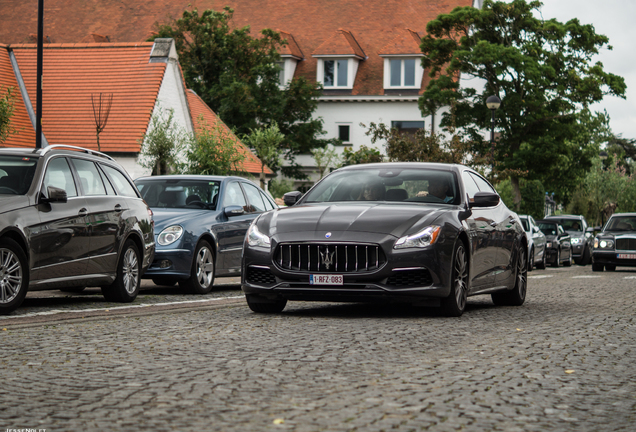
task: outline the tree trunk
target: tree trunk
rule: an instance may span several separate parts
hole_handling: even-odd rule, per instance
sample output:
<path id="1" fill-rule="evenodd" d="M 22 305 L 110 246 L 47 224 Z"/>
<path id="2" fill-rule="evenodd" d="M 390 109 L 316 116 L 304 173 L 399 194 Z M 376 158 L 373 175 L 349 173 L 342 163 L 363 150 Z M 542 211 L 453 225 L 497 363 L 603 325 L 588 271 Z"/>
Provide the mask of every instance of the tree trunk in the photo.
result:
<path id="1" fill-rule="evenodd" d="M 260 185 L 261 189 L 265 190 L 265 181 L 266 179 L 264 171 L 264 164 L 262 164 L 262 169 L 260 175 Z"/>
<path id="2" fill-rule="evenodd" d="M 510 178 L 511 182 L 513 197 L 514 205 L 514 209 L 515 211 L 519 211 L 521 202 L 521 195 L 519 182 L 519 178 L 516 176 L 511 176 Z"/>

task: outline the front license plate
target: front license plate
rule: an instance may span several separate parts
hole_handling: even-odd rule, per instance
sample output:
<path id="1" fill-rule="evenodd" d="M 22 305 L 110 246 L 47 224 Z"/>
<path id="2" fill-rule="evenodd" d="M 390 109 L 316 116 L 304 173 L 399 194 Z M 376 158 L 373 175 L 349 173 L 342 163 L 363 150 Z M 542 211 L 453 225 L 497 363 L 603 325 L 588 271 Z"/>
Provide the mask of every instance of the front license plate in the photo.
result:
<path id="1" fill-rule="evenodd" d="M 622 259 L 636 259 L 636 254 L 617 254 L 617 258 Z"/>
<path id="2" fill-rule="evenodd" d="M 343 285 L 343 275 L 310 275 L 310 285 Z"/>

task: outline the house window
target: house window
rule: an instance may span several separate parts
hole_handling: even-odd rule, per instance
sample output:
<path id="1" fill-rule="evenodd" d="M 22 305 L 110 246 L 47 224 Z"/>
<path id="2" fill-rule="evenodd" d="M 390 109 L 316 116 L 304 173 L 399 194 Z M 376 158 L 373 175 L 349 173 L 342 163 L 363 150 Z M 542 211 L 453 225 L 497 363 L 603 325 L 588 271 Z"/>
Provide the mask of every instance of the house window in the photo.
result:
<path id="1" fill-rule="evenodd" d="M 415 86 L 416 68 L 416 59 L 390 59 L 390 87 L 411 87 Z"/>
<path id="2" fill-rule="evenodd" d="M 285 63 L 282 61 L 275 63 L 278 68 L 279 68 L 278 83 L 280 86 L 284 86 L 286 84 L 285 79 L 285 67 L 284 69 Z"/>
<path id="3" fill-rule="evenodd" d="M 346 143 L 350 142 L 350 125 L 339 125 L 338 128 L 338 136 L 339 140 L 345 143 Z"/>
<path id="4" fill-rule="evenodd" d="M 324 87 L 347 87 L 348 71 L 348 62 L 347 58 L 342 60 L 324 60 L 323 64 L 324 66 L 324 78 L 323 83 Z"/>
<path id="5" fill-rule="evenodd" d="M 423 121 L 391 121 L 391 127 L 397 129 L 399 133 L 411 134 L 415 134 L 418 130 L 423 129 L 425 125 Z"/>

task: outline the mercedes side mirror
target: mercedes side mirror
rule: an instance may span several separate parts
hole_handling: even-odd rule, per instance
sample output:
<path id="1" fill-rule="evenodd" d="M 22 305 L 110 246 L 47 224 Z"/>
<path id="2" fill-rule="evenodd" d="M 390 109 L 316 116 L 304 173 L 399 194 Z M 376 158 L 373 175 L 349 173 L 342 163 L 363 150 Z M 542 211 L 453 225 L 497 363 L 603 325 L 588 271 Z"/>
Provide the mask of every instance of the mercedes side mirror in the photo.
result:
<path id="1" fill-rule="evenodd" d="M 228 217 L 243 215 L 245 212 L 244 208 L 241 206 L 235 205 L 231 205 L 233 206 L 228 206 L 224 208 L 224 214 Z"/>
<path id="2" fill-rule="evenodd" d="M 63 189 L 51 186 L 47 186 L 47 191 L 48 197 L 42 196 L 41 201 L 43 203 L 67 203 L 67 192 Z"/>
<path id="3" fill-rule="evenodd" d="M 284 194 L 283 199 L 286 206 L 292 206 L 303 196 L 302 192 L 298 191 L 293 191 Z"/>

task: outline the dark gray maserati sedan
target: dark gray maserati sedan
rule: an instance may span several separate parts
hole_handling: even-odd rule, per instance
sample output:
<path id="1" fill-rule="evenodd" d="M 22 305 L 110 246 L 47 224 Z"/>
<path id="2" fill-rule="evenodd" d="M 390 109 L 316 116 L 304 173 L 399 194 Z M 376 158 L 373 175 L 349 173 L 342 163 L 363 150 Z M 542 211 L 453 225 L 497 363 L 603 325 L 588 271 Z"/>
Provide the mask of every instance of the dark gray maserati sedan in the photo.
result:
<path id="1" fill-rule="evenodd" d="M 28 290 L 58 289 L 79 291 L 88 286 L 101 286 L 104 297 L 111 301 L 132 302 L 140 290 L 140 277 L 154 257 L 154 240 L 152 214 L 123 168 L 110 157 L 102 153 L 71 146 L 54 145 L 37 150 L 24 148 L 0 149 L 0 314 L 10 313 L 22 304 Z"/>
<path id="2" fill-rule="evenodd" d="M 441 306 L 448 316 L 461 316 L 465 309 L 467 296 L 490 294 L 495 305 L 518 305 L 524 304 L 527 285 L 527 240 L 517 215 L 506 207 L 490 183 L 476 172 L 465 166 L 429 163 L 382 163 L 350 166 L 334 171 L 315 185 L 303 196 L 298 192 L 288 193 L 285 198 L 288 207 L 261 214 L 251 225 L 244 240 L 242 286 L 249 306 L 254 312 L 274 313 L 282 311 L 289 300 L 375 302 L 404 302 L 416 305 Z"/>

